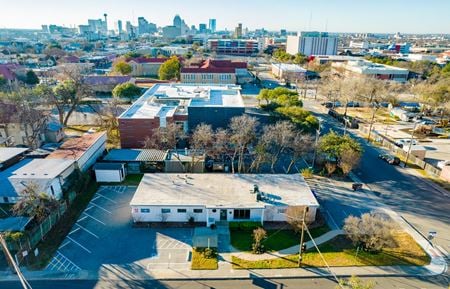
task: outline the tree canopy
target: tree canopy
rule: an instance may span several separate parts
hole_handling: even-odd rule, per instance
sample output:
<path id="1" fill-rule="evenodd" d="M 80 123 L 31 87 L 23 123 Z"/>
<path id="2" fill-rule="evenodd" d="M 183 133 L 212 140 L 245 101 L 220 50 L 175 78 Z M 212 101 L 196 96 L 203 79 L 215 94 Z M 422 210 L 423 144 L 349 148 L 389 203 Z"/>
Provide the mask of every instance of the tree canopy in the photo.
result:
<path id="1" fill-rule="evenodd" d="M 26 73 L 25 78 L 23 80 L 26 84 L 30 85 L 34 85 L 39 84 L 39 79 L 36 74 L 33 70 L 28 70 Z"/>
<path id="2" fill-rule="evenodd" d="M 280 62 L 287 63 L 292 63 L 302 65 L 300 64 L 305 64 L 308 60 L 306 56 L 300 53 L 298 53 L 294 55 L 288 54 L 285 50 L 281 49 L 278 49 L 273 52 L 272 57 L 275 59 Z"/>
<path id="3" fill-rule="evenodd" d="M 132 72 L 132 68 L 131 65 L 130 65 L 123 60 L 114 63 L 113 67 L 113 71 L 122 75 L 127 75 L 131 73 Z"/>
<path id="4" fill-rule="evenodd" d="M 161 65 L 158 72 L 160 80 L 171 80 L 178 79 L 180 75 L 180 71 L 181 65 L 179 60 L 177 56 L 172 56 Z"/>
<path id="5" fill-rule="evenodd" d="M 125 98 L 130 98 L 135 97 L 140 95 L 142 90 L 139 87 L 132 83 L 122 83 L 124 84 L 119 84 L 113 89 L 112 93 L 114 97 Z"/>

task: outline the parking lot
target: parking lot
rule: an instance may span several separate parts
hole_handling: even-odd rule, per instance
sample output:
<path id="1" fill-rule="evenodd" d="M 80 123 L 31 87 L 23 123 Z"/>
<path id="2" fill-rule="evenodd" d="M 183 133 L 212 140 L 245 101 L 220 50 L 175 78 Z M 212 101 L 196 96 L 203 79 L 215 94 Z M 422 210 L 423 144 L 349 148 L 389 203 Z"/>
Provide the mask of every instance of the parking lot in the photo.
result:
<path id="1" fill-rule="evenodd" d="M 47 267 L 47 270 L 66 272 L 70 272 L 82 270 L 98 270 L 101 266 L 109 264 L 129 264 L 134 263 L 146 268 L 165 267 L 180 267 L 189 266 L 189 260 L 193 231 L 189 228 L 133 228 L 129 203 L 137 187 L 115 186 L 101 186 L 62 243 L 55 255 Z"/>

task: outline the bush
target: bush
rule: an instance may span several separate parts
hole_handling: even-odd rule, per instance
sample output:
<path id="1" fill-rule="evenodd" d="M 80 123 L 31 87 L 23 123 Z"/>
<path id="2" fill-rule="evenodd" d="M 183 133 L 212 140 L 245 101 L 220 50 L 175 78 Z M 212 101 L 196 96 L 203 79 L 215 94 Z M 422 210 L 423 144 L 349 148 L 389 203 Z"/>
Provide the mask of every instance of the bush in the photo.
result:
<path id="1" fill-rule="evenodd" d="M 267 232 L 262 228 L 257 228 L 253 230 L 253 234 L 252 234 L 254 242 L 253 241 L 252 248 L 252 253 L 256 254 L 260 254 L 264 253 L 265 249 L 264 250 L 264 245 L 262 245 L 262 241 L 266 238 L 267 238 Z"/>
<path id="2" fill-rule="evenodd" d="M 208 259 L 212 259 L 217 257 L 217 253 L 215 249 L 211 248 L 205 248 L 202 254 L 203 254 L 203 257 Z"/>
<path id="3" fill-rule="evenodd" d="M 305 179 L 308 178 L 312 178 L 313 176 L 313 169 L 311 168 L 303 168 L 300 172 L 300 173 Z"/>

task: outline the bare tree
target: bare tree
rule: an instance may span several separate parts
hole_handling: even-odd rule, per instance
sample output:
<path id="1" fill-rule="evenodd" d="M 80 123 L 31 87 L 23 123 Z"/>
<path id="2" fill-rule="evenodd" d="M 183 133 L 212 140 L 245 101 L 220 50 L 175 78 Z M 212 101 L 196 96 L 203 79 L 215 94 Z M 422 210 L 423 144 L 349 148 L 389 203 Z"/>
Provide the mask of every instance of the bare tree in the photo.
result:
<path id="1" fill-rule="evenodd" d="M 266 149 L 270 159 L 271 170 L 273 174 L 275 171 L 275 166 L 280 156 L 289 146 L 292 142 L 295 134 L 295 126 L 291 123 L 287 121 L 280 121 L 273 125 L 269 125 L 264 127 L 263 132 L 261 136 L 262 143 L 264 143 Z"/>
<path id="2" fill-rule="evenodd" d="M 386 247 L 392 247 L 395 243 L 392 234 L 393 226 L 392 221 L 382 215 L 371 212 L 363 214 L 361 217 L 349 216 L 345 220 L 343 229 L 347 235 L 353 242 L 357 246 L 367 251 L 376 252 L 380 251 Z"/>
<path id="3" fill-rule="evenodd" d="M 264 245 L 263 247 L 262 242 L 267 236 L 267 231 L 260 227 L 253 230 L 253 235 L 252 233 L 253 238 L 252 251 L 254 254 L 260 254 L 264 253 Z"/>
<path id="4" fill-rule="evenodd" d="M 337 164 L 333 162 L 327 161 L 325 164 L 325 168 L 327 172 L 328 176 L 330 176 L 335 172 L 337 168 Z"/>
<path id="5" fill-rule="evenodd" d="M 199 161 L 204 160 L 205 156 L 210 154 L 213 146 L 214 137 L 214 133 L 212 129 L 211 125 L 204 124 L 202 123 L 195 128 L 191 136 L 190 142 L 191 164 L 191 168 L 193 169 Z"/>
<path id="6" fill-rule="evenodd" d="M 339 167 L 341 168 L 344 175 L 348 175 L 348 174 L 359 162 L 361 155 L 361 153 L 352 149 L 351 147 L 348 147 L 348 149 L 343 149 L 341 152 L 339 163 Z"/>
<path id="7" fill-rule="evenodd" d="M 16 202 L 12 208 L 13 215 L 24 216 L 28 216 L 34 218 L 39 222 L 43 220 L 53 212 L 59 205 L 58 201 L 43 192 L 40 192 L 38 185 L 31 183 L 26 185 L 24 190 L 20 194 L 20 199 Z"/>
<path id="8" fill-rule="evenodd" d="M 312 219 L 308 218 L 306 212 L 308 212 L 308 207 L 306 206 L 290 206 L 286 208 L 286 219 L 287 223 L 291 226 L 294 231 L 298 232 L 302 230 L 302 225 L 303 221 L 307 224 L 311 223 Z M 305 219 L 303 218 L 305 215 Z"/>
<path id="9" fill-rule="evenodd" d="M 233 153 L 231 158 L 232 164 L 232 172 L 236 173 L 235 164 L 236 157 L 237 159 L 237 172 L 239 173 L 244 172 L 244 167 L 245 155 L 248 149 L 250 144 L 255 140 L 256 134 L 256 130 L 258 125 L 258 121 L 253 117 L 246 115 L 235 117 L 232 118 L 229 126 L 230 136 L 230 142 L 233 147 Z"/>
<path id="10" fill-rule="evenodd" d="M 306 154 L 314 149 L 314 140 L 312 136 L 308 134 L 306 134 L 301 131 L 296 131 L 294 136 L 292 140 L 288 145 L 287 152 L 290 158 L 290 161 L 287 169 L 287 173 L 291 172 L 293 166 Z"/>

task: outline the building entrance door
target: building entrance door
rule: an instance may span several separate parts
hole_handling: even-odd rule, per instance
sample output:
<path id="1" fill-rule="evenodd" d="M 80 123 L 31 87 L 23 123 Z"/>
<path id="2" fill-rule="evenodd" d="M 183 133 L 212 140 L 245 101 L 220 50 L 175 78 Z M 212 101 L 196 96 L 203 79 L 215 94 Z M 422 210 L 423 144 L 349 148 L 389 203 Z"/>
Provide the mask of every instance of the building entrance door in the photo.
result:
<path id="1" fill-rule="evenodd" d="M 227 210 L 225 209 L 221 209 L 220 212 L 220 220 L 222 221 L 226 221 L 227 219 Z"/>

